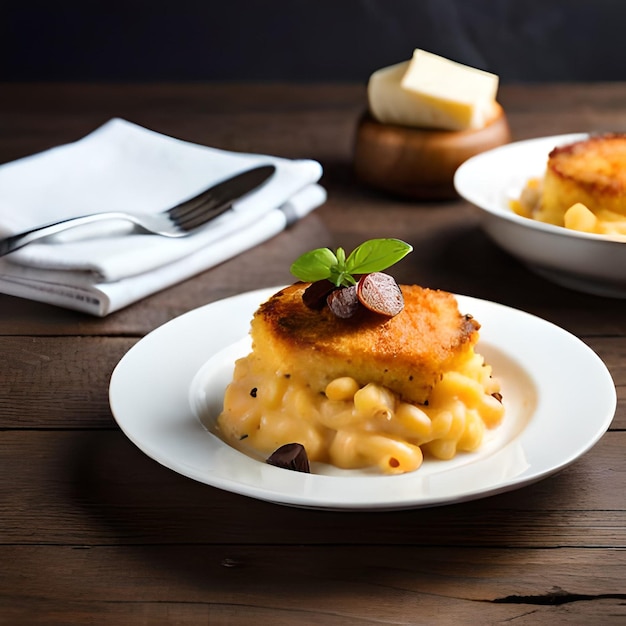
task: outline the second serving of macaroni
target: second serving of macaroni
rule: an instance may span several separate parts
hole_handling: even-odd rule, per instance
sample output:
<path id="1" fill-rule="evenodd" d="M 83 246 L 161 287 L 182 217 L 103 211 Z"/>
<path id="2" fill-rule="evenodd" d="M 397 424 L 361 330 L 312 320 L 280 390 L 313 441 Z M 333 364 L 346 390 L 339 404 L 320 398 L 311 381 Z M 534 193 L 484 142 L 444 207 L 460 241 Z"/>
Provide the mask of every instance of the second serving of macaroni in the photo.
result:
<path id="1" fill-rule="evenodd" d="M 606 208 L 600 207 L 591 208 L 581 202 L 576 202 L 564 210 L 562 217 L 555 225 L 562 226 L 568 229 L 576 231 L 602 235 L 616 239 L 626 240 L 626 216 Z M 533 178 L 528 180 L 519 197 L 510 201 L 510 207 L 517 214 L 530 219 L 534 219 L 548 223 L 554 223 L 550 220 L 545 219 L 540 209 L 543 185 L 543 181 L 537 178 Z"/>
<path id="2" fill-rule="evenodd" d="M 512 210 L 519 215 L 572 230 L 600 235 L 617 240 L 626 240 L 626 134 L 606 134 L 593 136 L 565 145 L 555 147 L 548 156 L 545 173 L 542 178 L 531 178 L 518 197 L 510 202 Z"/>

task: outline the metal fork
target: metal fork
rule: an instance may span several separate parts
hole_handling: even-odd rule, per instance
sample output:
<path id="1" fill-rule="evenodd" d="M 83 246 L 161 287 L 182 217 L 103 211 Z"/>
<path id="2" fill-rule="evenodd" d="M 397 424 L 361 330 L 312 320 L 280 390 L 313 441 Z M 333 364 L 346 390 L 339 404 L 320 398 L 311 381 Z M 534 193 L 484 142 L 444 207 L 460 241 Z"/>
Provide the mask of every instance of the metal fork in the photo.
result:
<path id="1" fill-rule="evenodd" d="M 173 238 L 187 236 L 201 226 L 230 209 L 233 203 L 266 182 L 276 169 L 273 165 L 263 165 L 233 176 L 207 189 L 195 196 L 163 212 L 154 214 L 139 214 L 128 212 L 115 211 L 84 215 L 44 225 L 0 240 L 0 257 L 8 254 L 33 242 L 82 225 L 109 220 L 123 220 L 131 222 L 137 231 Z"/>

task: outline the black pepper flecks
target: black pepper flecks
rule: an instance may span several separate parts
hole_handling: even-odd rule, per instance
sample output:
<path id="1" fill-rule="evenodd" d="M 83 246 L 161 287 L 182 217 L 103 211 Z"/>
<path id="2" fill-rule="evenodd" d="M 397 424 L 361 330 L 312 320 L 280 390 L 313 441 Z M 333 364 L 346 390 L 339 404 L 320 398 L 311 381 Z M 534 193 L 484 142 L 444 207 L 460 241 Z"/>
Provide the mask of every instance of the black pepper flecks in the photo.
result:
<path id="1" fill-rule="evenodd" d="M 250 394 L 251 397 L 256 398 L 257 396 L 257 391 L 258 391 L 256 387 L 255 387 L 251 389 Z"/>

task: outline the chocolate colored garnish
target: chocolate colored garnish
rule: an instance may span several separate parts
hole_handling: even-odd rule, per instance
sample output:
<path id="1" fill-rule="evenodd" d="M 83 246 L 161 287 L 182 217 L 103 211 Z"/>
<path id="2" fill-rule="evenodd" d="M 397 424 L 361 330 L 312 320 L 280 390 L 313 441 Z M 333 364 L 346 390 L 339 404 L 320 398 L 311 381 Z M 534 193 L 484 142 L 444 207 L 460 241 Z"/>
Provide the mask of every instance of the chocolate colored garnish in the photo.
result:
<path id="1" fill-rule="evenodd" d="M 327 296 L 327 303 L 332 313 L 337 317 L 345 319 L 352 317 L 360 307 L 360 302 L 357 296 L 356 286 L 351 286 L 334 290 Z"/>
<path id="2" fill-rule="evenodd" d="M 380 272 L 374 272 L 361 277 L 357 285 L 357 297 L 364 306 L 374 312 L 391 317 L 396 315 L 402 311 L 404 307 L 403 295 L 399 286 L 393 277 L 387 274 Z"/>
<path id="3" fill-rule="evenodd" d="M 271 465 L 282 468 L 305 473 L 310 473 L 310 467 L 307 452 L 303 445 L 299 443 L 290 443 L 282 446 L 273 452 L 266 462 Z"/>
<path id="4" fill-rule="evenodd" d="M 337 287 L 329 280 L 324 279 L 312 283 L 312 284 L 304 290 L 302 297 L 303 303 L 309 308 L 315 310 L 321 310 L 327 305 L 327 298 Z"/>

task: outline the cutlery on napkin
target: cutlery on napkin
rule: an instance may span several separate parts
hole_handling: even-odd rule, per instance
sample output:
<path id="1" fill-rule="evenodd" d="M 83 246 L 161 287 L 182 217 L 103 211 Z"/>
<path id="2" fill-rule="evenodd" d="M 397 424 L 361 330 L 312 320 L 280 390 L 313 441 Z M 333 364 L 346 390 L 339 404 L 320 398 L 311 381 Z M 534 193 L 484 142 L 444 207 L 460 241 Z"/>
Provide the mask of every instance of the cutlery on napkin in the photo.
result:
<path id="1" fill-rule="evenodd" d="M 292 160 L 267 155 L 231 152 L 182 141 L 115 118 L 80 140 L 0 166 L 0 237 L 5 237 L 45 223 L 87 213 L 130 209 L 140 212 L 159 212 L 197 193 L 204 188 L 237 172 L 263 164 L 273 164 L 277 170 L 267 183 L 234 203 L 232 210 L 219 216 L 197 232 L 182 239 L 167 239 L 159 236 L 133 233 L 130 224 L 104 222 L 76 228 L 39 243 L 35 242 L 0 259 L 0 292 L 104 316 L 153 293 L 179 282 L 245 251 L 272 237 L 326 201 L 326 191 L 317 183 L 322 173 L 320 163 L 308 159 Z"/>

